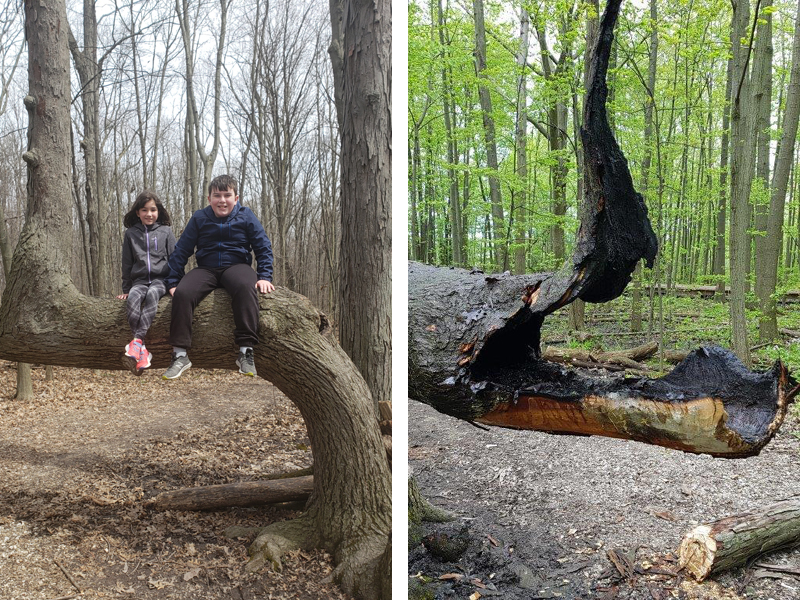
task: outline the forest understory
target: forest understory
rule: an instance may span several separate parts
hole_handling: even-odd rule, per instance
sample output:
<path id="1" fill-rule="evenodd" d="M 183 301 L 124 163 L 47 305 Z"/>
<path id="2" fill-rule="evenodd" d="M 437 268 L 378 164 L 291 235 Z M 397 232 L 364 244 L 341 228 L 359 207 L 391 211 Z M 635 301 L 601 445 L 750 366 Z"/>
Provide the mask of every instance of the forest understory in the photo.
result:
<path id="1" fill-rule="evenodd" d="M 409 408 L 409 475 L 415 475 L 424 498 L 455 516 L 453 523 L 424 524 L 418 538 L 408 545 L 410 598 L 605 599 L 663 600 L 669 598 L 743 599 L 747 598 L 800 599 L 800 549 L 758 557 L 746 567 L 728 571 L 699 585 L 678 569 L 677 552 L 682 537 L 699 524 L 759 508 L 800 494 L 800 411 L 793 405 L 776 437 L 757 456 L 744 459 L 716 459 L 631 441 L 477 427 L 437 412 L 428 406 L 411 400 Z M 586 324 L 582 332 L 568 331 L 568 308 L 557 311 L 545 322 L 542 347 L 596 351 L 620 350 L 659 340 L 658 326 L 648 333 L 648 303 L 643 304 L 643 332 L 630 333 L 630 298 L 628 294 L 604 305 L 586 305 Z M 664 347 L 669 350 L 690 350 L 709 343 L 729 347 L 727 304 L 692 296 L 664 299 Z M 800 370 L 800 342 L 787 332 L 779 343 L 764 345 L 752 343 L 756 371 L 768 368 L 780 358 L 796 376 Z M 800 304 L 781 305 L 778 324 L 786 332 L 800 330 Z M 443 535 L 464 552 L 458 556 L 434 556 L 429 548 L 439 545 Z M 654 357 L 642 365 L 648 377 L 656 377 L 673 368 Z M 750 339 L 757 339 L 755 313 L 750 313 Z M 632 376 L 644 375 L 642 371 L 627 371 Z"/>
<path id="2" fill-rule="evenodd" d="M 153 370 L 138 378 L 126 372 L 56 368 L 53 382 L 44 381 L 44 367 L 33 367 L 34 399 L 24 403 L 13 399 L 16 375 L 13 363 L 0 362 L 0 598 L 7 600 L 38 600 L 62 598 L 161 600 L 218 600 L 347 598 L 327 579 L 331 573 L 331 557 L 322 552 L 294 552 L 285 557 L 283 572 L 246 573 L 247 550 L 259 527 L 297 516 L 302 506 L 239 508 L 204 512 L 156 511 L 146 501 L 164 490 L 251 480 L 311 466 L 312 454 L 303 420 L 294 405 L 269 383 L 227 371 L 188 370 L 178 381 L 162 381 L 161 370 Z"/>

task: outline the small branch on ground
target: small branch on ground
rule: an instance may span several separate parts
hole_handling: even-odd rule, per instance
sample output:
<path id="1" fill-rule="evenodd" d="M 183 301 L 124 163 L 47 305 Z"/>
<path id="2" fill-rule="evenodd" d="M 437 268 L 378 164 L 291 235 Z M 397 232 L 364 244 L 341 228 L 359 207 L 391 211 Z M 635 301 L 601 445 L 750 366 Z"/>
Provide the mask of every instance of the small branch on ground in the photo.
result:
<path id="1" fill-rule="evenodd" d="M 82 594 L 83 592 L 80 587 L 76 584 L 74 580 L 61 564 L 57 560 L 52 561 L 55 563 L 67 578 L 71 584 L 75 587 L 79 594 Z"/>

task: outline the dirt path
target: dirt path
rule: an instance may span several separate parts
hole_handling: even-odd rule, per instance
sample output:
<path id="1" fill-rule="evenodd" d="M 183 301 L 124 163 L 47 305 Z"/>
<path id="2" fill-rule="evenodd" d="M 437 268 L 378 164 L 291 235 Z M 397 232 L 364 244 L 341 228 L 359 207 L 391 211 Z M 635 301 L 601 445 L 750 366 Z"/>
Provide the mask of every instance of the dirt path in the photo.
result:
<path id="1" fill-rule="evenodd" d="M 55 382 L 44 382 L 42 369 L 34 370 L 34 400 L 23 403 L 11 399 L 16 382 L 12 365 L 0 361 L 0 598 L 11 600 L 52 599 L 77 593 L 76 585 L 85 593 L 80 598 L 175 599 L 344 598 L 336 588 L 323 580 L 331 573 L 330 558 L 322 553 L 297 553 L 286 558 L 283 573 L 245 574 L 246 550 L 255 535 L 229 540 L 223 533 L 230 526 L 256 527 L 295 516 L 297 507 L 229 510 L 203 513 L 159 512 L 143 507 L 143 501 L 167 489 L 256 479 L 267 474 L 310 466 L 312 457 L 303 421 L 295 407 L 269 383 L 228 372 L 191 370 L 174 382 L 161 381 L 159 371 L 136 378 L 128 373 L 56 368 Z"/>
<path id="2" fill-rule="evenodd" d="M 426 533 L 437 530 L 458 536 L 466 525 L 471 541 L 466 554 L 452 564 L 434 559 L 421 545 L 409 550 L 409 581 L 428 581 L 437 598 L 498 596 L 504 599 L 561 598 L 773 598 L 777 600 L 800 599 L 800 579 L 776 574 L 761 579 L 755 571 L 742 569 L 719 577 L 717 582 L 698 586 L 666 574 L 655 576 L 643 573 L 650 564 L 669 572 L 677 566 L 670 558 L 685 533 L 698 524 L 800 494 L 800 442 L 795 435 L 797 422 L 788 422 L 760 456 L 732 461 L 692 455 L 634 442 L 593 437 L 562 436 L 497 429 L 485 431 L 438 413 L 422 403 L 409 401 L 409 465 L 427 499 L 459 517 L 455 523 L 426 529 Z M 606 555 L 612 549 L 627 553 L 643 572 L 623 580 Z M 768 562 L 800 564 L 800 551 L 769 556 Z M 438 580 L 441 574 L 455 573 L 454 579 Z"/>

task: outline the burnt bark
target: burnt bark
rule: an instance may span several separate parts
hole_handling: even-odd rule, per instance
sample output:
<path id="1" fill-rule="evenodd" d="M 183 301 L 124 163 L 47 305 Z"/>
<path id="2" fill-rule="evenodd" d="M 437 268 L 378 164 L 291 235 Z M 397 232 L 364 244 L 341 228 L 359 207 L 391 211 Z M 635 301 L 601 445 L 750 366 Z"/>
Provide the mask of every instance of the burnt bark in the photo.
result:
<path id="1" fill-rule="evenodd" d="M 472 422 L 564 433 L 622 437 L 694 452 L 733 457 L 755 454 L 768 442 L 782 421 L 788 401 L 786 370 L 778 363 L 769 373 L 750 373 L 730 352 L 716 348 L 696 350 L 674 372 L 660 379 L 605 377 L 596 378 L 540 360 L 541 331 L 546 315 L 578 298 L 591 302 L 605 302 L 621 295 L 641 257 L 651 266 L 656 254 L 656 241 L 642 197 L 634 189 L 626 161 L 609 128 L 605 107 L 607 92 L 605 77 L 620 0 L 610 0 L 601 21 L 597 44 L 592 56 L 581 134 L 585 155 L 584 190 L 581 225 L 573 257 L 557 272 L 549 274 L 485 276 L 482 272 L 431 267 L 414 263 L 409 264 L 409 397 L 431 404 L 437 410 Z"/>

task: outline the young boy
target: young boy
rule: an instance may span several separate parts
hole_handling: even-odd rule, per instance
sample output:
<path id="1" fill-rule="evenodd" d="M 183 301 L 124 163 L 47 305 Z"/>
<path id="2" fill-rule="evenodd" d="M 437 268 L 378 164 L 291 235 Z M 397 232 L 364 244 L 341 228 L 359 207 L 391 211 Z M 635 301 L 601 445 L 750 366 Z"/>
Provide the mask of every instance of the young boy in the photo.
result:
<path id="1" fill-rule="evenodd" d="M 170 342 L 173 346 L 172 363 L 163 375 L 163 379 L 175 379 L 192 366 L 186 351 L 191 348 L 193 311 L 202 299 L 216 288 L 224 287 L 231 297 L 235 325 L 234 339 L 239 348 L 237 363 L 240 372 L 253 377 L 256 373 L 252 347 L 258 343 L 258 330 L 259 312 L 257 292 L 270 293 L 275 289 L 272 283 L 272 258 L 271 243 L 258 219 L 250 209 L 239 204 L 237 181 L 229 175 L 220 175 L 209 183 L 208 206 L 193 214 L 169 259 L 170 272 L 165 284 L 172 297 Z M 185 266 L 193 252 L 196 257 L 198 267 L 185 274 Z M 255 254 L 257 262 L 257 272 L 251 268 L 251 248 Z"/>

